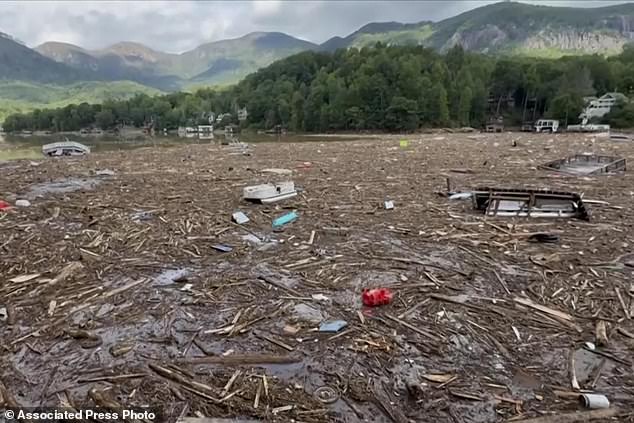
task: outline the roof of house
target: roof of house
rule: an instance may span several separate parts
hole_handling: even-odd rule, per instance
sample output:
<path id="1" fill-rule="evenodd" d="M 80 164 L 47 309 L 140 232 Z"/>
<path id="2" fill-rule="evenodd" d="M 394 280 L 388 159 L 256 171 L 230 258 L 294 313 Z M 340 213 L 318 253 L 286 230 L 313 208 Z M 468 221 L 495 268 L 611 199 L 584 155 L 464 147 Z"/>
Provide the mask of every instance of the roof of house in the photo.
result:
<path id="1" fill-rule="evenodd" d="M 609 92 L 600 97 L 600 99 L 613 98 L 619 100 L 627 100 L 627 98 L 624 94 L 616 92 Z"/>

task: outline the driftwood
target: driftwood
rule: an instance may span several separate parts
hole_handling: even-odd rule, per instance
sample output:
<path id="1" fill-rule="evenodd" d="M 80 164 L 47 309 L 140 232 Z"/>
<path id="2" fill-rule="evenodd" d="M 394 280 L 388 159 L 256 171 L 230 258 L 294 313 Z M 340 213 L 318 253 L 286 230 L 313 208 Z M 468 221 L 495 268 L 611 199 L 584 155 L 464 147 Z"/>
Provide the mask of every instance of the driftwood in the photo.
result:
<path id="1" fill-rule="evenodd" d="M 87 402 L 126 408 L 153 403 L 167 422 L 185 418 L 232 418 L 307 422 L 372 420 L 372 413 L 387 421 L 430 421 L 459 420 L 456 404 L 464 415 L 481 415 L 482 400 L 492 400 L 495 416 L 513 421 L 530 416 L 569 414 L 579 392 L 561 393 L 573 384 L 569 358 L 591 340 L 596 370 L 582 382 L 579 368 L 574 376 L 582 389 L 598 389 L 609 380 L 612 408 L 623 409 L 632 402 L 628 352 L 634 338 L 632 270 L 634 266 L 632 248 L 634 212 L 628 193 L 634 185 L 634 172 L 625 172 L 617 178 L 554 177 L 534 168 L 551 157 L 552 137 L 502 133 L 475 139 L 448 133 L 441 142 L 426 134 L 403 135 L 362 135 L 363 140 L 338 141 L 329 138 L 313 143 L 264 142 L 248 149 L 211 143 L 190 144 L 184 139 L 171 149 L 158 148 L 167 138 L 152 138 L 153 147 L 95 153 L 86 158 L 0 163 L 0 199 L 10 203 L 29 196 L 32 206 L 0 212 L 0 325 L 5 341 L 0 372 L 7 375 L 0 390 L 3 402 L 78 409 Z M 590 223 L 557 218 L 491 217 L 475 213 L 471 201 L 448 200 L 445 177 L 451 169 L 471 169 L 474 173 L 451 173 L 451 190 L 466 193 L 481 185 L 565 190 L 610 203 L 610 207 L 593 203 Z M 303 189 L 297 197 L 270 206 L 241 201 L 244 186 L 277 181 L 277 176 L 257 171 L 266 168 L 292 169 L 287 177 Z M 373 307 L 361 304 L 364 289 L 386 288 L 392 291 L 391 303 Z M 567 151 L 586 151 L 587 139 L 559 133 L 555 143 Z M 335 411 L 316 396 L 317 382 L 334 390 L 343 400 Z M 539 397 L 528 406 L 508 394 L 510 386 L 530 386 Z M 350 328 L 330 335 L 318 331 L 320 323 L 344 319 Z M 604 143 L 605 154 L 634 155 L 634 145 Z M 296 210 L 300 218 L 280 228 L 272 228 L 272 220 Z M 531 236 L 541 233 L 558 235 L 558 244 L 531 242 Z M 232 214 L 239 210 L 250 218 L 243 226 L 232 223 Z M 63 192 L 30 193 L 52 185 Z M 559 402 L 545 396 L 552 391 L 567 396 Z M 100 169 L 113 169 L 114 175 L 95 176 Z M 214 244 L 232 247 L 230 252 L 215 251 Z M 384 201 L 394 201 L 395 209 L 385 210 Z"/>

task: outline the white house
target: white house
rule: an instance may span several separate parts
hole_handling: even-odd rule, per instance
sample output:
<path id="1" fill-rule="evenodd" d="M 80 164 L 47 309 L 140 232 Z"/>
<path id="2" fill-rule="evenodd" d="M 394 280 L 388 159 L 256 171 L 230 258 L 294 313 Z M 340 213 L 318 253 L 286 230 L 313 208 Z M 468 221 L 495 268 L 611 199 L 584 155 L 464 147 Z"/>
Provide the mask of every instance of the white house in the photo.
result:
<path id="1" fill-rule="evenodd" d="M 239 109 L 238 108 L 237 114 L 238 120 L 241 122 L 246 120 L 248 116 L 248 112 L 246 107 L 243 108 Z"/>
<path id="2" fill-rule="evenodd" d="M 589 120 L 593 118 L 600 118 L 609 113 L 612 107 L 620 100 L 626 101 L 628 100 L 626 96 L 620 93 L 612 92 L 614 93 L 607 93 L 598 98 L 590 99 L 589 103 L 578 118 L 583 120 L 585 119 Z"/>

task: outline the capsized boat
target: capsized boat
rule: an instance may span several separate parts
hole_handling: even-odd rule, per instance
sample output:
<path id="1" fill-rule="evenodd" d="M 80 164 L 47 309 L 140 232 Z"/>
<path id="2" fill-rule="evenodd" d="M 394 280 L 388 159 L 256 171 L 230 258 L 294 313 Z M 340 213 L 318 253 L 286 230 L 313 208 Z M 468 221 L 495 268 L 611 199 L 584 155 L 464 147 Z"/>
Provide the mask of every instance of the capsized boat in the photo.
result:
<path id="1" fill-rule="evenodd" d="M 78 142 L 71 141 L 65 140 L 66 141 L 47 144 L 42 146 L 42 151 L 44 155 L 52 157 L 59 156 L 72 156 L 85 155 L 90 153 L 90 148 Z"/>

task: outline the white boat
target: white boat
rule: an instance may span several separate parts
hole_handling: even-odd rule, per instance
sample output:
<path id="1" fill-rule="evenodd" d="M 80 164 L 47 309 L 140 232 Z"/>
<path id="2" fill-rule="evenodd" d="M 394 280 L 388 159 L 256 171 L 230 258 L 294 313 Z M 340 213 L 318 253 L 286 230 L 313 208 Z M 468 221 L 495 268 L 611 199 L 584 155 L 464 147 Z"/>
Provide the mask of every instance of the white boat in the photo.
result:
<path id="1" fill-rule="evenodd" d="M 272 203 L 294 197 L 297 195 L 294 185 L 294 182 L 290 181 L 291 182 L 285 182 L 274 184 L 273 183 L 245 187 L 243 190 L 243 198 L 248 201 L 260 202 L 264 204 Z"/>
<path id="2" fill-rule="evenodd" d="M 42 151 L 44 155 L 51 156 L 70 156 L 85 155 L 90 153 L 90 149 L 89 147 L 77 142 L 67 140 L 63 142 L 52 143 L 48 144 L 42 146 Z"/>

